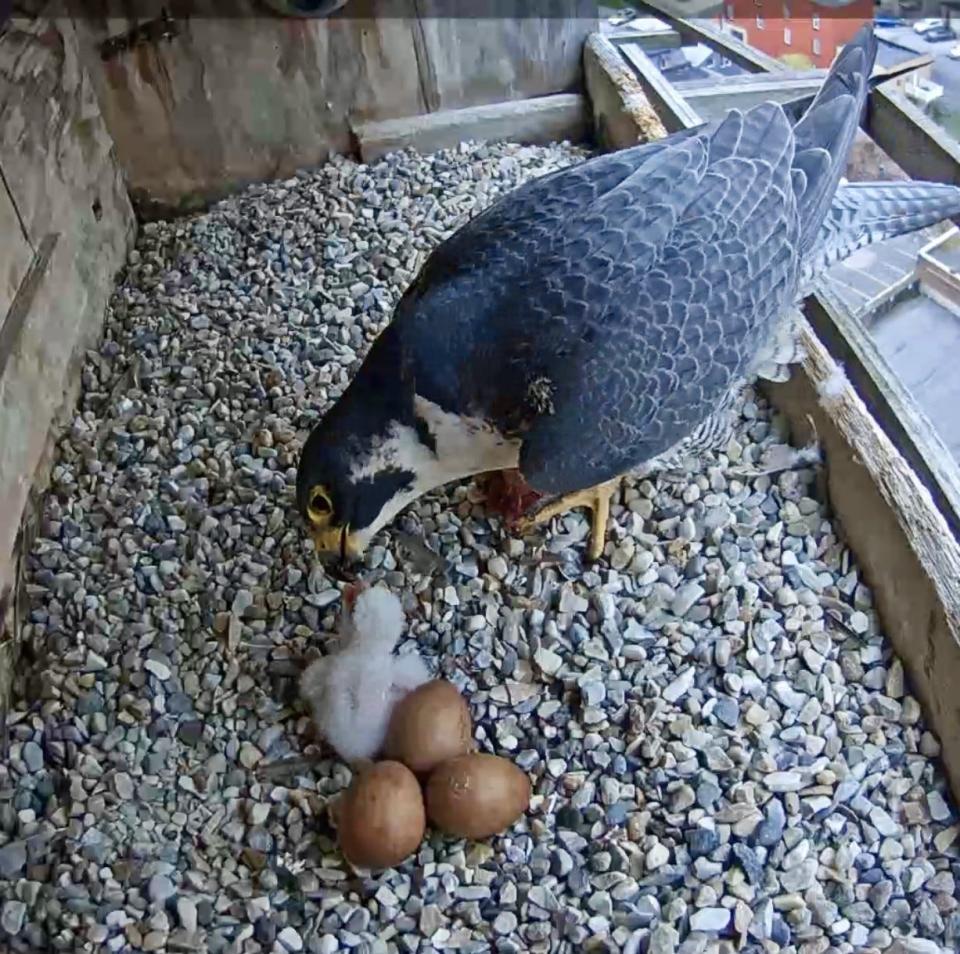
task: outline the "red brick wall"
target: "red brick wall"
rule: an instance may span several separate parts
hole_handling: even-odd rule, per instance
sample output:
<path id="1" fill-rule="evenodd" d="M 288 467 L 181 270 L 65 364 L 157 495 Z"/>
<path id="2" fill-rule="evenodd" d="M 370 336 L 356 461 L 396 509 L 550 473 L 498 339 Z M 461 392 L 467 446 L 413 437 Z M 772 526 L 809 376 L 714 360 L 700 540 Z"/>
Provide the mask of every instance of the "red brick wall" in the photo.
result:
<path id="1" fill-rule="evenodd" d="M 722 22 L 743 31 L 745 42 L 768 55 L 779 58 L 787 54 L 799 54 L 808 58 L 814 66 L 823 68 L 830 67 L 838 49 L 851 39 L 862 24 L 873 17 L 874 0 L 854 0 L 840 10 L 820 7 L 809 0 L 724 0 L 721 18 Z"/>

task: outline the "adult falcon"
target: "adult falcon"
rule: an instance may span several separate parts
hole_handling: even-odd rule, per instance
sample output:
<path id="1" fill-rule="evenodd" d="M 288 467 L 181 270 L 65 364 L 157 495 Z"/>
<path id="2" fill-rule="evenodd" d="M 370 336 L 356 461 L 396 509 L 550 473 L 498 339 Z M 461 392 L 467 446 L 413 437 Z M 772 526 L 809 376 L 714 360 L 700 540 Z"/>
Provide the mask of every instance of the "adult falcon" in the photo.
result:
<path id="1" fill-rule="evenodd" d="M 869 24 L 841 52 L 816 96 L 798 119 L 776 103 L 766 103 L 660 140 L 589 160 L 530 182 L 505 196 L 446 240 L 431 254 L 346 391 L 306 439 L 298 469 L 297 501 L 320 555 L 358 558 L 374 535 L 415 499 L 441 485 L 483 472 L 517 470 L 535 505 L 520 523 L 529 527 L 577 505 L 593 508 L 590 558 L 602 555 L 610 498 L 620 476 L 641 467 L 649 471 L 680 455 L 714 446 L 727 429 L 729 411 L 744 383 L 795 357 L 783 346 L 800 302 L 823 269 L 869 243 L 960 215 L 960 188 L 913 182 L 839 184 L 865 106 L 877 45 Z"/>

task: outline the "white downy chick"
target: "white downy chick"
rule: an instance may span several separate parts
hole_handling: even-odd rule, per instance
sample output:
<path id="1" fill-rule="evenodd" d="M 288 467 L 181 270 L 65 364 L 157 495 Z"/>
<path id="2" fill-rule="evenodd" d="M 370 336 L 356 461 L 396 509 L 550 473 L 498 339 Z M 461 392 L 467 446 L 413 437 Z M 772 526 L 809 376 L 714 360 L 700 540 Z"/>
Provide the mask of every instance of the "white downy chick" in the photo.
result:
<path id="1" fill-rule="evenodd" d="M 421 658 L 413 653 L 397 657 L 393 652 L 403 630 L 405 618 L 401 602 L 394 594 L 382 587 L 345 590 L 344 599 L 345 610 L 340 623 L 341 648 L 337 652 L 317 660 L 301 676 L 301 694 L 312 705 L 315 722 L 327 741 L 347 763 L 375 757 L 383 746 L 393 707 L 399 699 L 429 679 L 429 673 Z"/>

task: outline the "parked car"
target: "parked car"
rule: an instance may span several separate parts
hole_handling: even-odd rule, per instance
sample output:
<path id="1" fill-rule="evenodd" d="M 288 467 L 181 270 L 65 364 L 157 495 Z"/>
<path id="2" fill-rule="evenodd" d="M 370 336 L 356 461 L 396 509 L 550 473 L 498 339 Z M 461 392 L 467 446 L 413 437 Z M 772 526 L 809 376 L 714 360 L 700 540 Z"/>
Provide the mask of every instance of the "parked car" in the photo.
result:
<path id="1" fill-rule="evenodd" d="M 874 18 L 874 26 L 877 28 L 892 28 L 904 26 L 906 23 L 905 19 L 899 16 L 891 15 L 876 15 Z"/>
<path id="2" fill-rule="evenodd" d="M 953 59 L 960 59 L 960 43 L 950 48 L 947 55 Z"/>
<path id="3" fill-rule="evenodd" d="M 957 39 L 957 33 L 951 28 L 947 26 L 940 26 L 924 32 L 921 36 L 925 41 L 933 43 L 944 42 Z"/>
<path id="4" fill-rule="evenodd" d="M 944 26 L 942 19 L 938 18 L 924 18 L 917 21 L 913 27 L 914 32 L 921 35 L 932 29 Z"/>

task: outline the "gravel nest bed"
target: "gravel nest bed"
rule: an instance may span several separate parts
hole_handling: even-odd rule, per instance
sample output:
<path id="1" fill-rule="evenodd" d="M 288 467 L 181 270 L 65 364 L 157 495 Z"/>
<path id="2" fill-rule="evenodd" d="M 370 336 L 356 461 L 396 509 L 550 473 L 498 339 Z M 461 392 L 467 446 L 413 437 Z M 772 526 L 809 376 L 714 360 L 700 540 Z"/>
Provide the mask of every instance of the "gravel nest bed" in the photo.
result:
<path id="1" fill-rule="evenodd" d="M 433 494 L 397 520 L 397 527 L 422 537 L 447 561 L 446 578 L 425 575 L 401 539 L 385 534 L 369 553 L 367 575 L 402 593 L 418 651 L 469 696 L 481 748 L 512 758 L 530 775 L 535 793 L 530 813 L 505 835 L 480 845 L 433 838 L 402 868 L 373 875 L 348 869 L 338 852 L 326 804 L 349 783 L 349 770 L 324 752 L 296 695 L 296 676 L 334 628 L 340 591 L 315 564 L 292 507 L 297 449 L 304 433 L 340 391 L 428 249 L 503 190 L 584 156 L 571 146 L 468 145 L 427 158 L 401 153 L 369 166 L 338 159 L 307 175 L 255 188 L 191 219 L 145 226 L 110 308 L 105 341 L 86 361 L 80 410 L 61 441 L 29 575 L 22 696 L 7 720 L 8 750 L 0 778 L 0 944 L 13 951 L 422 952 L 618 951 L 657 954 L 747 951 L 791 954 L 866 951 L 933 954 L 960 946 L 960 821 L 937 765 L 938 747 L 877 624 L 871 596 L 818 495 L 817 465 L 766 475 L 759 464 L 784 455 L 784 426 L 755 394 L 745 394 L 737 436 L 726 449 L 687 473 L 625 483 L 603 562 L 583 567 L 587 519 L 575 512 L 535 541 L 511 540 L 486 513 L 473 483 Z"/>

